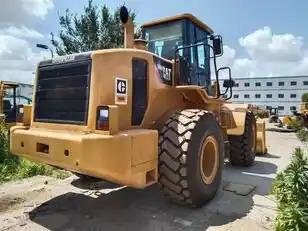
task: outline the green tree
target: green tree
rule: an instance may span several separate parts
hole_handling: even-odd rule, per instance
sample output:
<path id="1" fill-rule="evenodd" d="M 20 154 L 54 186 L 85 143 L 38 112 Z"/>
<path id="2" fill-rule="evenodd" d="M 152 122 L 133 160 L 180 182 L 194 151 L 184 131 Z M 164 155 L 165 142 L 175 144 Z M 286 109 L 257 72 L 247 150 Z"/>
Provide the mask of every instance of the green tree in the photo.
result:
<path id="1" fill-rule="evenodd" d="M 87 5 L 84 10 L 80 15 L 74 14 L 67 9 L 65 15 L 59 16 L 59 23 L 60 27 L 59 34 L 59 41 L 54 40 L 52 32 L 52 37 L 51 42 L 55 47 L 58 55 L 63 55 L 94 50 L 123 47 L 123 29 L 121 25 L 119 6 L 112 14 L 106 5 L 100 6 L 93 4 L 92 0 L 89 0 Z M 129 13 L 134 23 L 136 14 L 130 10 Z"/>
<path id="2" fill-rule="evenodd" d="M 308 102 L 308 93 L 304 93 L 302 96 L 302 102 Z"/>

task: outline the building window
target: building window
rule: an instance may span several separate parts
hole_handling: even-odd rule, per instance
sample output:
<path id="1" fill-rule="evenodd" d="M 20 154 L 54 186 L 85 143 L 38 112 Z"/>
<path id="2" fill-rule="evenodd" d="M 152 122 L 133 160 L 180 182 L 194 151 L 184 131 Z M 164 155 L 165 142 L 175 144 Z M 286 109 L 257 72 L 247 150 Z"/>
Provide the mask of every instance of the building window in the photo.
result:
<path id="1" fill-rule="evenodd" d="M 270 106 L 266 106 L 266 110 L 271 110 L 272 107 Z"/>
<path id="2" fill-rule="evenodd" d="M 284 106 L 278 106 L 278 110 L 284 110 Z"/>
<path id="3" fill-rule="evenodd" d="M 244 97 L 245 98 L 249 98 L 249 94 L 245 94 Z"/>
<path id="4" fill-rule="evenodd" d="M 297 84 L 297 82 L 295 81 L 291 81 L 290 85 L 292 86 L 296 86 Z"/>
<path id="5" fill-rule="evenodd" d="M 278 98 L 284 98 L 284 94 L 278 94 Z"/>
<path id="6" fill-rule="evenodd" d="M 290 94 L 290 98 L 296 98 L 296 94 Z"/>
<path id="7" fill-rule="evenodd" d="M 272 82 L 267 82 L 266 85 L 268 86 L 272 86 Z"/>
<path id="8" fill-rule="evenodd" d="M 261 86 L 261 82 L 256 82 L 255 85 L 256 86 L 258 87 Z"/>
<path id="9" fill-rule="evenodd" d="M 259 94 L 255 94 L 255 98 L 261 98 L 261 95 Z"/>
<path id="10" fill-rule="evenodd" d="M 235 83 L 234 87 L 239 87 L 239 83 Z"/>
<path id="11" fill-rule="evenodd" d="M 278 85 L 280 86 L 284 86 L 285 84 L 285 82 L 279 82 Z"/>
<path id="12" fill-rule="evenodd" d="M 290 111 L 296 111 L 296 106 L 290 106 Z"/>
<path id="13" fill-rule="evenodd" d="M 304 86 L 308 85 L 308 81 L 303 81 L 303 85 L 306 85 Z"/>
<path id="14" fill-rule="evenodd" d="M 234 98 L 239 98 L 239 95 L 238 94 L 234 94 L 233 97 Z"/>
<path id="15" fill-rule="evenodd" d="M 249 87 L 250 85 L 249 81 L 248 83 L 244 83 L 245 88 L 246 87 Z"/>
<path id="16" fill-rule="evenodd" d="M 266 98 L 272 98 L 272 94 L 268 94 L 267 93 Z"/>

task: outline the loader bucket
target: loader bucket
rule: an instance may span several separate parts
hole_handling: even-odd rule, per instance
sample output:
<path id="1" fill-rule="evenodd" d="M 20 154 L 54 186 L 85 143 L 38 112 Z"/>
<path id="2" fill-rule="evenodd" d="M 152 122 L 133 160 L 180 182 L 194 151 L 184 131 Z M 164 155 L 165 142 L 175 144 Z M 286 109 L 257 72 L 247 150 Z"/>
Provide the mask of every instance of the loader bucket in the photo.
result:
<path id="1" fill-rule="evenodd" d="M 261 119 L 258 119 L 256 123 L 257 127 L 257 135 L 256 150 L 256 154 L 261 155 L 263 155 L 267 153 L 266 141 L 265 128 L 265 121 Z"/>

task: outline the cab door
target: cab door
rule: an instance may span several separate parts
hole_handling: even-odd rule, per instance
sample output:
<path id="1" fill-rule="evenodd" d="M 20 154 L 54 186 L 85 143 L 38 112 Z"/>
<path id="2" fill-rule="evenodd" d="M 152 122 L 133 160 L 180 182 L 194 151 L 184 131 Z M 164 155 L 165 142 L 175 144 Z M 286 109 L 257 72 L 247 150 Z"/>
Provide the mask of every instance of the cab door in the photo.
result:
<path id="1" fill-rule="evenodd" d="M 187 21 L 184 27 L 184 45 L 182 49 L 180 49 L 178 53 L 180 61 L 180 85 L 196 85 L 204 87 L 210 95 L 211 84 L 210 71 L 210 67 L 209 48 L 207 45 L 207 39 L 208 33 L 202 30 L 191 22 Z"/>

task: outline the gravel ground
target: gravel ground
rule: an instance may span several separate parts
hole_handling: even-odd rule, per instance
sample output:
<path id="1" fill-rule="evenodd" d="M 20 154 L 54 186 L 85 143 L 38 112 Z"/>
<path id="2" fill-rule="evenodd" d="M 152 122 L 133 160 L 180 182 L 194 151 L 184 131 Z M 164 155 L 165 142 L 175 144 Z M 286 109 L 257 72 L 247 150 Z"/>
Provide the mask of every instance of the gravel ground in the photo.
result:
<path id="1" fill-rule="evenodd" d="M 267 132 L 267 139 L 269 154 L 257 157 L 255 165 L 249 168 L 235 167 L 225 164 L 222 186 L 214 199 L 201 209 L 191 209 L 171 204 L 162 197 L 156 185 L 144 190 L 139 190 L 123 187 L 105 182 L 83 182 L 74 176 L 65 180 L 61 180 L 40 176 L 20 181 L 7 183 L 0 186 L 0 230 L 126 230 L 232 230 L 236 231 L 245 230 L 272 230 L 275 213 L 275 202 L 270 194 L 272 182 L 277 172 L 283 169 L 288 163 L 293 149 L 301 144 L 293 133 L 287 133 Z M 244 196 L 238 194 L 254 189 L 248 195 Z"/>

